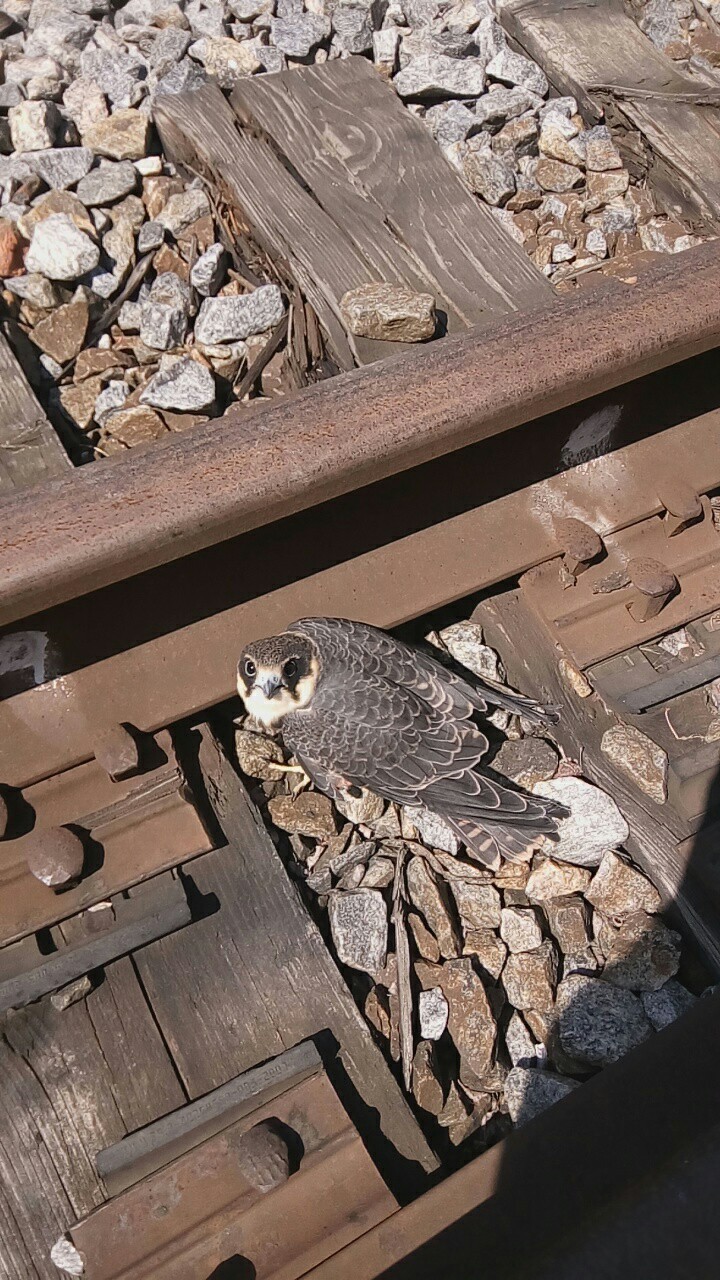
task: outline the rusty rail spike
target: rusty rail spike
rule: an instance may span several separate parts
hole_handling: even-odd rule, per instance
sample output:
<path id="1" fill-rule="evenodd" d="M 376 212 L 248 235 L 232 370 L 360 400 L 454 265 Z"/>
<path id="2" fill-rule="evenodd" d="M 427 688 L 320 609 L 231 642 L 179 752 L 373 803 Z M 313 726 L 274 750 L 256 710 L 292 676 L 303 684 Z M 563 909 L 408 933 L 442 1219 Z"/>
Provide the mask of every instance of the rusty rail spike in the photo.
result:
<path id="1" fill-rule="evenodd" d="M 693 489 L 679 481 L 674 480 L 668 484 L 664 484 L 658 492 L 659 500 L 665 508 L 663 519 L 664 530 L 669 538 L 675 536 L 691 525 L 702 519 L 704 512 L 701 498 Z"/>
<path id="2" fill-rule="evenodd" d="M 648 557 L 639 557 L 628 561 L 627 570 L 635 594 L 628 603 L 627 608 L 635 622 L 642 623 L 647 622 L 658 614 L 678 588 L 678 581 L 675 575 L 662 563 Z"/>
<path id="3" fill-rule="evenodd" d="M 576 577 L 586 570 L 592 562 L 598 559 L 604 550 L 604 544 L 598 533 L 585 522 L 573 517 L 555 517 L 553 521 L 553 528 L 560 548 L 564 554 L 564 564 L 568 571 Z"/>
<path id="4" fill-rule="evenodd" d="M 126 724 L 113 724 L 99 732 L 93 744 L 93 749 L 96 760 L 113 781 L 117 781 L 130 777 L 139 772 L 140 766 L 140 747 L 135 735 Z"/>

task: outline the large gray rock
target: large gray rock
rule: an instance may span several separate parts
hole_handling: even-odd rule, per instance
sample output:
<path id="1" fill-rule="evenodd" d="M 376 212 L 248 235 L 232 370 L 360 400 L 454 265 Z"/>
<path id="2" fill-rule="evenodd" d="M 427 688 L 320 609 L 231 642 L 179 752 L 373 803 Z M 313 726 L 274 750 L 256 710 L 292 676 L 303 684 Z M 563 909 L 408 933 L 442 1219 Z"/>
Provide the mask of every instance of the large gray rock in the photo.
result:
<path id="1" fill-rule="evenodd" d="M 354 54 L 364 54 L 373 48 L 373 25 L 370 9 L 364 5 L 343 3 L 335 6 L 332 18 L 333 27 L 339 48 L 347 53 Z"/>
<path id="2" fill-rule="evenodd" d="M 578 1082 L 548 1071 L 527 1068 L 523 1065 L 517 1065 L 512 1068 L 505 1080 L 504 1091 L 505 1100 L 513 1123 L 519 1126 L 528 1122 L 579 1087 Z"/>
<path id="3" fill-rule="evenodd" d="M 95 48 L 91 48 L 84 51 L 81 58 L 82 75 L 93 80 L 116 108 L 121 109 L 132 107 L 141 101 L 146 92 L 147 65 L 139 56 L 116 49 L 112 52 Z"/>
<path id="4" fill-rule="evenodd" d="M 478 132 L 481 126 L 474 113 L 461 102 L 452 100 L 432 106 L 427 110 L 424 119 L 439 145 L 445 147 L 457 142 L 463 142 L 474 133 Z"/>
<path id="5" fill-rule="evenodd" d="M 69 68 L 77 68 L 79 52 L 89 43 L 95 33 L 96 23 L 78 11 L 72 12 L 63 12 L 62 6 L 56 5 L 45 9 L 25 43 L 25 53 L 30 56 L 48 54 L 58 59 Z"/>
<path id="6" fill-rule="evenodd" d="M 567 861 L 579 866 L 592 867 L 599 865 L 605 853 L 624 844 L 629 834 L 628 824 L 611 796 L 599 788 L 576 777 L 563 777 L 536 784 L 533 788 L 534 793 L 560 802 L 570 810 L 570 816 L 559 820 L 559 838 L 552 846 L 552 858 L 558 861 Z"/>
<path id="7" fill-rule="evenodd" d="M 68 215 L 60 213 L 51 215 L 36 226 L 26 258 L 26 266 L 29 273 L 36 272 L 52 280 L 75 280 L 98 265 L 101 251 L 86 234 L 79 229 Z"/>
<path id="8" fill-rule="evenodd" d="M 157 277 L 142 307 L 140 329 L 140 336 L 145 345 L 157 350 L 168 350 L 182 345 L 187 331 L 189 317 L 192 307 L 192 295 L 188 284 L 170 271 Z"/>
<path id="9" fill-rule="evenodd" d="M 109 111 L 106 99 L 99 86 L 91 79 L 81 76 L 72 82 L 65 91 L 63 98 L 63 104 L 66 112 L 73 121 L 82 135 L 88 127 L 108 117 Z"/>
<path id="10" fill-rule="evenodd" d="M 160 78 L 155 86 L 154 97 L 171 96 L 186 92 L 194 91 L 208 82 L 208 76 L 204 69 L 186 56 Z"/>
<path id="11" fill-rule="evenodd" d="M 136 190 L 138 174 L 133 164 L 127 160 L 120 162 L 108 162 L 89 172 L 78 184 L 76 191 L 79 199 L 87 206 L 92 207 L 112 204 Z"/>
<path id="12" fill-rule="evenodd" d="M 532 1068 L 538 1064 L 538 1056 L 536 1043 L 524 1020 L 518 1012 L 514 1011 L 505 1030 L 505 1042 L 509 1058 L 514 1067 Z"/>
<path id="13" fill-rule="evenodd" d="M 504 671 L 497 652 L 483 642 L 481 626 L 473 621 L 464 621 L 452 625 L 440 632 L 440 638 L 451 656 L 474 674 L 480 677 L 500 681 L 504 679 Z"/>
<path id="14" fill-rule="evenodd" d="M 350 967 L 376 976 L 384 965 L 387 949 L 388 924 L 387 907 L 380 891 L 359 889 L 332 893 L 328 902 L 328 914 L 333 941 L 339 960 Z"/>
<path id="15" fill-rule="evenodd" d="M 502 908 L 501 916 L 500 935 L 512 954 L 533 951 L 541 945 L 543 939 L 543 935 L 538 913 L 535 908 L 529 907 L 510 906 Z"/>
<path id="16" fill-rule="evenodd" d="M 672 0 L 648 0 L 642 9 L 639 24 L 642 30 L 659 49 L 664 50 L 666 46 L 681 40 L 683 32 L 680 26 L 677 7 Z"/>
<path id="17" fill-rule="evenodd" d="M 126 382 L 112 379 L 96 398 L 93 417 L 99 425 L 103 425 L 112 416 L 114 412 L 122 408 L 130 392 Z"/>
<path id="18" fill-rule="evenodd" d="M 470 929 L 498 929 L 501 921 L 501 900 L 499 892 L 495 886 L 477 881 L 452 878 L 449 883 L 463 925 Z"/>
<path id="19" fill-rule="evenodd" d="M 272 19 L 271 26 L 272 41 L 276 48 L 289 57 L 304 58 L 321 43 L 329 38 L 331 33 L 331 25 L 328 18 L 308 13 L 299 13 L 292 16 Z"/>
<path id="20" fill-rule="evenodd" d="M 94 153 L 88 147 L 61 147 L 39 151 L 29 154 L 26 158 L 35 173 L 50 187 L 55 190 L 64 190 L 74 185 L 88 173 L 94 160 Z"/>
<path id="21" fill-rule="evenodd" d="M 630 992 L 597 978 L 572 973 L 560 983 L 557 995 L 560 1037 L 563 1050 L 578 1061 L 594 1067 L 604 1066 L 618 1060 L 652 1034 L 652 1029 L 639 999 Z"/>
<path id="22" fill-rule="evenodd" d="M 138 231 L 137 244 L 139 254 L 144 254 L 158 248 L 163 244 L 165 237 L 165 228 L 161 223 L 155 220 L 151 220 L 143 224 Z"/>
<path id="23" fill-rule="evenodd" d="M 542 97 L 548 93 L 549 87 L 547 79 L 540 67 L 529 59 L 504 47 L 488 62 L 486 70 L 489 78 L 514 86 L 524 88 Z"/>
<path id="24" fill-rule="evenodd" d="M 30 273 L 14 278 L 9 278 L 4 281 L 4 288 L 19 297 L 26 300 L 36 307 L 43 309 L 50 309 L 58 306 L 60 302 L 60 295 L 56 287 L 43 275 L 35 273 Z"/>
<path id="25" fill-rule="evenodd" d="M 159 79 L 172 70 L 181 60 L 187 52 L 192 40 L 190 33 L 177 27 L 169 26 L 158 32 L 154 39 L 148 55 L 148 64 Z"/>
<path id="26" fill-rule="evenodd" d="M 542 99 L 524 88 L 516 87 L 514 88 L 496 88 L 479 99 L 475 108 L 476 119 L 480 125 L 501 125 L 531 110 L 536 110 Z"/>
<path id="27" fill-rule="evenodd" d="M 151 378 L 140 397 L 141 402 L 152 407 L 180 412 L 203 412 L 214 408 L 216 391 L 214 377 L 210 370 L 190 357 L 182 357 Z"/>
<path id="28" fill-rule="evenodd" d="M 441 817 L 424 808 L 415 808 L 404 811 L 425 845 L 432 849 L 438 849 L 453 855 L 458 854 L 460 847 L 460 842 L 457 836 Z"/>
<path id="29" fill-rule="evenodd" d="M 284 313 L 284 305 L 280 289 L 275 285 L 264 285 L 244 295 L 230 297 L 208 298 L 202 303 L 195 326 L 195 337 L 198 342 L 207 345 L 240 340 L 265 331 L 278 324 Z"/>
<path id="30" fill-rule="evenodd" d="M 469 98 L 478 97 L 483 93 L 485 85 L 485 68 L 481 61 L 473 59 L 457 59 L 442 55 L 423 55 L 414 59 L 395 76 L 393 84 L 400 97 L 409 100 L 436 100 L 444 98 Z"/>
<path id="31" fill-rule="evenodd" d="M 645 1013 L 656 1032 L 662 1030 L 691 1008 L 697 1002 L 697 998 L 676 980 L 671 978 L 659 990 L 642 992 L 640 997 Z"/>

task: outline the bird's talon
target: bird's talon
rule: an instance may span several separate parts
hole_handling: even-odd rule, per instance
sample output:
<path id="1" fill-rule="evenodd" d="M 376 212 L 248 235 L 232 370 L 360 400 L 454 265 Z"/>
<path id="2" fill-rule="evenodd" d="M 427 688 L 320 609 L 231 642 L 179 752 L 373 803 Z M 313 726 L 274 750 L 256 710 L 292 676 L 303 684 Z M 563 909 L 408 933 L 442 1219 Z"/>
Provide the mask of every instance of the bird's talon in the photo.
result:
<path id="1" fill-rule="evenodd" d="M 306 772 L 303 767 L 298 764 L 283 764 L 272 762 L 268 766 L 271 771 L 275 772 L 281 776 L 292 773 L 301 774 L 299 782 L 291 789 L 290 793 L 293 799 L 303 790 L 310 785 L 312 780 Z"/>

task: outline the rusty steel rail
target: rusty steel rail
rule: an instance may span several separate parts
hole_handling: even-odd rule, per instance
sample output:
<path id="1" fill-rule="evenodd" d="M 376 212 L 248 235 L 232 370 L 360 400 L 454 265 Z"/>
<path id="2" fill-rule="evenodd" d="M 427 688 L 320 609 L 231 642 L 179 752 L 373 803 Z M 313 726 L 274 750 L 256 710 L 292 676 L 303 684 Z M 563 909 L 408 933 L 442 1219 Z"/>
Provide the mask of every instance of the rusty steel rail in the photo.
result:
<path id="1" fill-rule="evenodd" d="M 720 343 L 720 241 L 714 241 L 657 264 L 633 285 L 619 284 L 510 321 L 491 332 L 471 333 L 341 376 L 307 390 L 286 403 L 248 413 L 246 406 L 229 411 L 222 420 L 160 446 L 92 467 L 0 505 L 0 623 L 6 623 L 290 515 L 713 348 Z"/>

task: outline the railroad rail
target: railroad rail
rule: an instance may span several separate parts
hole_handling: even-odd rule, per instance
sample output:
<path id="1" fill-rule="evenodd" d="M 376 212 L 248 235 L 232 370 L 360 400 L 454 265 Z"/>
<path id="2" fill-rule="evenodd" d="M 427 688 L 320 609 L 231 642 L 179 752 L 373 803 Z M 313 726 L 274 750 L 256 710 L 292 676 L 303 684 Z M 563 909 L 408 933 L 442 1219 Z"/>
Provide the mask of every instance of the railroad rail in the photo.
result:
<path id="1" fill-rule="evenodd" d="M 55 477 L 0 500 L 0 1068 L 0 1234 L 11 1280 L 49 1280 L 58 1265 L 89 1280 L 411 1278 L 438 1274 L 450 1253 L 458 1275 L 474 1275 L 477 1256 L 506 1276 L 606 1276 L 632 1238 L 632 1274 L 683 1274 L 714 1275 L 715 1226 L 691 1254 L 675 1189 L 701 1189 L 717 1166 L 717 993 L 523 1129 L 447 1176 L 439 1141 L 422 1126 L 359 1009 L 231 757 L 238 646 L 303 614 L 340 614 L 399 629 L 463 603 L 503 657 L 511 682 L 562 708 L 558 744 L 584 775 L 614 793 L 632 829 L 627 847 L 684 933 L 699 973 L 720 976 L 719 757 L 707 713 L 720 672 L 720 378 L 720 241 L 715 240 L 584 292 L 557 297 L 513 246 L 486 286 L 460 280 L 449 337 L 398 356 L 346 340 L 331 296 L 316 292 L 342 372 L 269 407 L 238 406 L 184 436 L 71 472 L 43 420 L 42 466 Z M 608 760 L 604 735 L 621 725 L 644 736 L 668 757 L 662 796 Z M 214 88 L 189 113 L 161 110 L 168 147 L 200 163 L 205 101 L 232 137 L 232 111 Z M 593 115 L 598 101 L 580 53 L 594 6 L 579 5 L 565 78 Z M 699 190 L 693 149 L 671 182 L 685 209 L 715 225 L 715 187 Z M 502 4 L 519 44 L 545 50 L 536 7 Z M 269 135 L 278 127 L 270 94 L 254 85 L 232 97 L 238 118 L 265 111 Z M 266 141 L 248 129 L 241 151 L 255 182 L 268 158 Z M 615 94 L 615 112 L 641 130 L 646 109 Z M 505 272 L 526 292 L 526 308 L 508 318 Z M 303 174 L 284 171 L 269 148 L 281 190 L 303 189 Z M 702 137 L 713 130 L 699 103 L 680 103 Z M 222 148 L 206 157 L 205 180 L 221 185 Z M 243 194 L 235 168 L 221 193 L 232 203 Z M 463 332 L 465 293 L 480 312 Z"/>
<path id="2" fill-rule="evenodd" d="M 309 943 L 307 918 L 221 745 L 204 723 L 233 693 L 233 657 L 240 640 L 271 630 L 299 612 L 346 612 L 391 628 L 496 584 L 521 583 L 481 604 L 477 616 L 517 682 L 566 705 L 561 736 L 589 776 L 608 786 L 607 766 L 597 745 L 604 723 L 637 721 L 716 678 L 715 651 L 656 693 L 644 670 L 617 683 L 611 661 L 720 610 L 720 563 L 711 498 L 720 485 L 716 371 L 710 354 L 720 342 L 720 251 L 714 242 L 652 269 L 631 285 L 616 285 L 475 336 L 446 339 L 436 352 L 404 355 L 306 390 L 286 406 L 227 416 L 222 426 L 62 478 L 3 502 L 2 676 L 3 794 L 8 830 L 0 848 L 3 882 L 0 999 L 16 1008 L 8 1027 L 9 1078 L 31 1065 L 57 1110 L 71 1083 L 36 1060 L 38 1039 L 69 1034 L 30 1000 L 103 964 L 114 977 L 64 1014 L 77 1047 L 93 1027 L 102 1051 L 88 1078 L 97 1099 L 116 1089 L 115 1118 L 104 1116 L 95 1171 L 69 1212 L 51 1193 L 55 1225 L 72 1227 L 70 1241 L 90 1262 L 90 1276 L 177 1274 L 178 1257 L 209 1274 L 230 1255 L 252 1258 L 259 1275 L 426 1275 L 438 1265 L 429 1236 L 473 1252 L 477 1235 L 507 1244 L 503 1169 L 529 1168 L 539 1150 L 559 1151 L 602 1103 L 628 1117 L 650 1072 L 675 1081 L 670 1031 L 613 1069 L 565 1105 L 486 1154 L 404 1209 L 437 1164 L 316 933 Z M 632 850 L 715 972 L 720 972 L 720 930 L 713 858 L 700 855 L 715 771 L 679 744 L 672 765 L 678 784 L 665 806 L 654 806 L 626 780 L 610 779 L 633 826 Z M 661 559 L 677 584 L 660 601 L 641 580 L 598 596 L 596 582 L 641 555 Z M 230 1151 L 241 1155 L 237 1185 L 224 1184 L 210 1218 L 189 1229 L 207 1160 L 221 1173 Z M 303 1040 L 317 1044 L 314 1084 L 288 1081 L 280 1056 L 269 1095 L 263 1066 Z M 715 999 L 674 1040 L 700 1070 L 718 1026 Z M 559 651 L 592 681 L 601 699 L 588 714 L 556 676 Z M 159 1205 L 180 1176 L 188 1210 L 166 1218 L 152 1239 L 143 1232 L 148 1194 Z M 118 1086 L 113 1004 L 123 1012 L 125 1054 L 153 1085 L 141 1099 L 131 1078 Z M 69 830 L 95 852 L 78 878 L 62 836 Z M 273 936 L 280 926 L 290 948 L 291 986 L 279 981 Z M 281 1198 L 288 1223 L 317 1205 L 301 1234 L 275 1236 Z M 231 944 L 259 997 L 251 998 L 223 957 Z M 69 886 L 59 895 L 38 878 L 39 862 Z M 590 441 L 572 435 L 593 413 L 598 427 Z M 574 585 L 557 594 L 560 564 L 572 569 Z M 560 1249 L 560 1223 L 548 1226 L 548 1250 Z M 380 1116 L 380 1133 L 367 1130 L 368 1107 Z M 293 1141 L 307 1151 L 293 1177 Z M 353 1186 L 347 1204 L 328 1188 Z M 676 1149 L 699 1136 L 690 1125 Z M 608 1198 L 608 1232 L 617 1226 Z"/>

